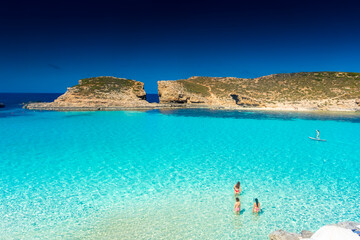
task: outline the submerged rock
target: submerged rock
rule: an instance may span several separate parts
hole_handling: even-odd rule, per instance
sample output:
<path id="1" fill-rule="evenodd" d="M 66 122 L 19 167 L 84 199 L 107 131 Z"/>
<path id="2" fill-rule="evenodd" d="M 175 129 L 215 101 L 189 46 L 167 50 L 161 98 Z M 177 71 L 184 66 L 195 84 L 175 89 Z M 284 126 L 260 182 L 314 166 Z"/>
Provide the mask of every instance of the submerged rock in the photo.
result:
<path id="1" fill-rule="evenodd" d="M 310 231 L 304 230 L 302 231 L 301 232 L 301 237 L 304 238 L 310 238 L 314 233 Z"/>
<path id="2" fill-rule="evenodd" d="M 1 103 L 0 104 L 0 108 L 4 108 L 5 106 L 5 104 Z"/>
<path id="3" fill-rule="evenodd" d="M 298 240 L 300 239 L 300 235 L 299 234 L 291 233 L 287 232 L 283 230 L 278 230 L 269 234 L 269 239 L 272 240 Z"/>

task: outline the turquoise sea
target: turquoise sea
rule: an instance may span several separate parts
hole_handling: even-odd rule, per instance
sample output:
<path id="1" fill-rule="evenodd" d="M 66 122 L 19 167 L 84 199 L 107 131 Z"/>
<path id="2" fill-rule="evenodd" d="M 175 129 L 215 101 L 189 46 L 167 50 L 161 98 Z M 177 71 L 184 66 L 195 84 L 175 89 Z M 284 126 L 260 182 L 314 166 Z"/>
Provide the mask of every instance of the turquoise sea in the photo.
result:
<path id="1" fill-rule="evenodd" d="M 359 205 L 360 201 L 360 115 L 326 115 L 299 113 L 246 112 L 202 110 L 156 110 L 141 112 L 130 111 L 108 112 L 46 112 L 26 111 L 18 108 L 0 110 L 0 217 L 0 239 L 252 239 L 257 240 L 268 239 L 268 234 L 277 229 L 298 232 L 304 229 L 314 231 L 323 225 L 340 221 L 360 221 Z M 244 193 L 240 196 L 243 212 L 236 217 L 233 212 L 233 185 L 239 180 Z M 264 211 L 258 216 L 251 213 L 253 198 L 258 198 Z M 315 136 L 315 129 L 319 129 L 321 138 L 327 139 L 327 142 L 311 141 L 307 136 Z"/>

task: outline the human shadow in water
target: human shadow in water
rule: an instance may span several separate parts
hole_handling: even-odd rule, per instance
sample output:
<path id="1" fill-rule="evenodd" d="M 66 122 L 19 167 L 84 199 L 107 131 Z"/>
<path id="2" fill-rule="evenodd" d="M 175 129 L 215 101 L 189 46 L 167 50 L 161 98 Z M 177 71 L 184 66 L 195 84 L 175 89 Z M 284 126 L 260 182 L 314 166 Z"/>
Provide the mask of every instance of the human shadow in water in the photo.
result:
<path id="1" fill-rule="evenodd" d="M 264 214 L 264 208 L 263 208 L 259 211 L 261 212 L 255 213 L 257 212 L 252 212 L 253 215 L 258 215 L 259 216 L 263 214 Z"/>
<path id="2" fill-rule="evenodd" d="M 246 210 L 245 209 L 241 209 L 239 213 L 240 214 L 236 214 L 236 213 L 234 214 L 238 216 L 243 214 Z"/>

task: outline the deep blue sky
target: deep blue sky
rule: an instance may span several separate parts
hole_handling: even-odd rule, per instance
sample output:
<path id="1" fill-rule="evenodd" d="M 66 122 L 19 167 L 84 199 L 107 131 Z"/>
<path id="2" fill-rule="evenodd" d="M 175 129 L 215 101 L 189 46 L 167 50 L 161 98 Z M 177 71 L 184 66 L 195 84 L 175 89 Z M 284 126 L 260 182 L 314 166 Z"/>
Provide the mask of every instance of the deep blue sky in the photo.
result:
<path id="1" fill-rule="evenodd" d="M 284 1 L 226 1 L 179 1 L 175 0 L 159 1 L 128 0 L 124 1 L 91 0 L 70 2 L 64 1 L 28 1 L 4 0 L 0 4 L 0 92 L 65 92 L 67 87 L 75 85 L 82 78 L 97 76 L 112 76 L 129 78 L 144 82 L 146 93 L 157 93 L 157 80 L 173 80 L 195 76 L 218 76 L 255 77 L 276 73 L 308 71 L 339 71 L 360 72 L 360 18 L 358 1 L 296 1 L 292 0 Z"/>

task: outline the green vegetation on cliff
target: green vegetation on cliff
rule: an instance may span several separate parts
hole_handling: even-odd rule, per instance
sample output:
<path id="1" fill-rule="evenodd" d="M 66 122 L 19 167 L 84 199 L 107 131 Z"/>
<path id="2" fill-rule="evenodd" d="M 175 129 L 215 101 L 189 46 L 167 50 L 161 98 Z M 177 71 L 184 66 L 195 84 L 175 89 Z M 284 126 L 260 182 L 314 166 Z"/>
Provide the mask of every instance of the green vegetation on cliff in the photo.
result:
<path id="1" fill-rule="evenodd" d="M 195 93 L 205 97 L 210 95 L 210 92 L 220 98 L 227 98 L 231 94 L 235 94 L 241 97 L 248 97 L 266 102 L 279 101 L 317 100 L 324 99 L 352 99 L 360 97 L 360 73 L 344 72 L 299 72 L 301 73 L 275 74 L 258 78 L 251 79 L 235 78 L 195 77 L 185 80 L 178 80 L 182 84 L 185 90 L 191 93 Z"/>
<path id="2" fill-rule="evenodd" d="M 80 80 L 78 85 L 74 86 L 73 88 L 76 93 L 85 94 L 91 94 L 101 92 L 103 93 L 115 91 L 120 91 L 126 89 L 128 89 L 134 87 L 137 82 L 136 81 L 122 78 L 108 77 L 95 77 L 91 78 L 88 78 Z"/>
<path id="3" fill-rule="evenodd" d="M 208 87 L 205 86 L 200 83 L 198 81 L 180 80 L 179 81 L 183 86 L 186 91 L 189 92 L 202 95 L 203 96 L 208 96 L 210 95 Z M 202 78 L 206 78 L 204 77 L 199 77 L 199 79 Z"/>

